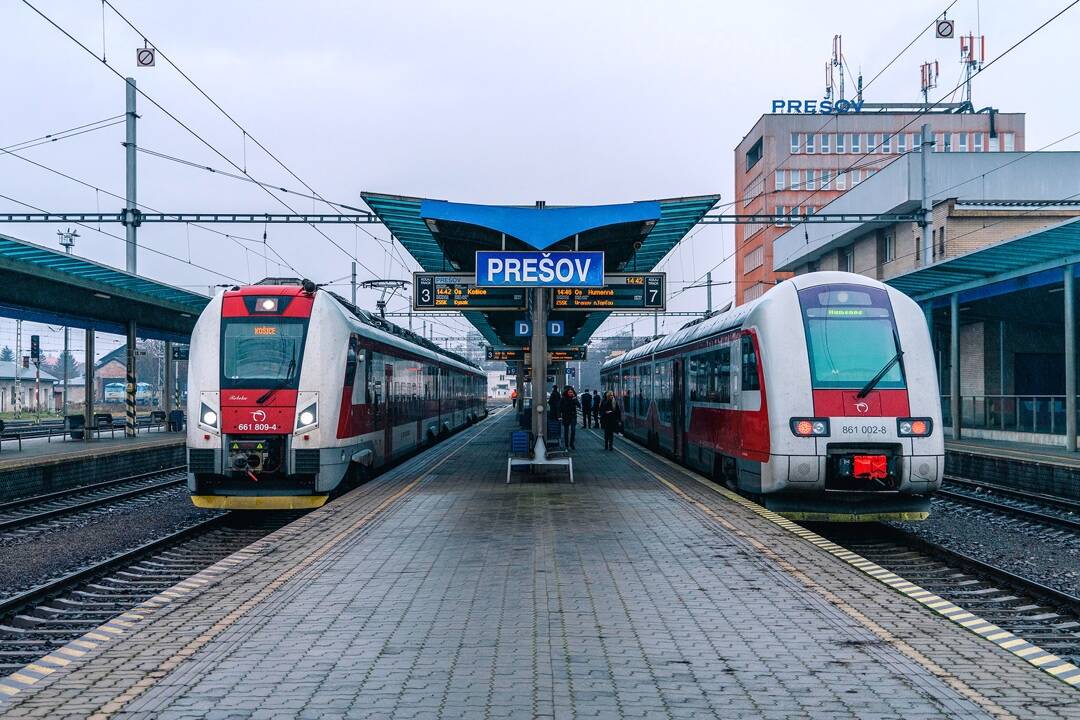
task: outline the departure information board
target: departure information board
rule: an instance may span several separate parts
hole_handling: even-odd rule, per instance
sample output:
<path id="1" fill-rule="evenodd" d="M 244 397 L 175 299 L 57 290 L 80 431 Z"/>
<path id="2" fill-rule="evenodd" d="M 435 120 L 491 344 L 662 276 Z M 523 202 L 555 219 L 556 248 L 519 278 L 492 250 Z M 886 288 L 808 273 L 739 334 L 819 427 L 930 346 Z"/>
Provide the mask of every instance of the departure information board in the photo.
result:
<path id="1" fill-rule="evenodd" d="M 552 309 L 564 311 L 654 310 L 662 313 L 666 308 L 666 273 L 613 273 L 604 275 L 604 286 L 596 288 L 553 288 L 552 293 Z"/>
<path id="2" fill-rule="evenodd" d="M 498 348 L 486 346 L 486 361 L 512 362 L 518 361 L 529 362 L 531 355 L 526 348 Z M 585 346 L 571 346 L 550 350 L 548 354 L 549 362 L 561 362 L 587 360 L 587 350 Z"/>
<path id="3" fill-rule="evenodd" d="M 526 309 L 526 292 L 525 288 L 505 287 L 476 287 L 474 273 L 456 273 L 414 272 L 413 277 L 413 309 L 418 311 L 425 310 L 494 311 L 500 310 L 521 311 Z"/>

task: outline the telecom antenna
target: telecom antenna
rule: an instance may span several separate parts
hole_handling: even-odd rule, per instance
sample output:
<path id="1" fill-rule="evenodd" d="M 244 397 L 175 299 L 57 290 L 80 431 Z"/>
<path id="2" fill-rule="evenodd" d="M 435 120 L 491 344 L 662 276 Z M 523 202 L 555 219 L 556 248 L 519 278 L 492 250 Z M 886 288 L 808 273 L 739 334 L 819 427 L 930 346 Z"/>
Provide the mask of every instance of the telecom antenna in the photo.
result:
<path id="1" fill-rule="evenodd" d="M 961 61 L 964 66 L 965 78 L 965 96 L 964 101 L 973 109 L 972 92 L 972 79 L 981 69 L 985 60 L 985 35 L 976 36 L 970 33 L 960 37 Z"/>
<path id="2" fill-rule="evenodd" d="M 939 66 L 938 61 L 926 62 L 921 65 L 921 90 L 924 100 L 924 105 L 929 105 L 929 91 L 937 87 L 937 82 L 939 74 Z"/>
<path id="3" fill-rule="evenodd" d="M 833 70 L 838 71 L 839 81 L 839 94 L 837 99 L 843 100 L 845 95 L 844 60 L 842 49 L 842 36 L 838 34 L 833 37 L 833 48 L 830 71 L 830 85 L 831 83 Z"/>

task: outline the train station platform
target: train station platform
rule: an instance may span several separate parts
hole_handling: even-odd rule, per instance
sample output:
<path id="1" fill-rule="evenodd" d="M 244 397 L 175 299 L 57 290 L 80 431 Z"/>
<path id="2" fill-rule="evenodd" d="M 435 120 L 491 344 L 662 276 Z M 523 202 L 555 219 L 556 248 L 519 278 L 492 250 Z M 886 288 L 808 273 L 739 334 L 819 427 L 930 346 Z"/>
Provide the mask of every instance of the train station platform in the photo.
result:
<path id="1" fill-rule="evenodd" d="M 561 473 L 518 473 L 505 485 L 506 450 L 513 417 L 503 411 L 244 549 L 0 682 L 0 711 L 24 717 L 237 718 L 521 718 L 744 718 L 1025 718 L 1078 717 L 1080 670 L 820 538 L 636 446 L 617 440 L 616 452 L 605 452 L 596 434 L 578 429 L 574 486 Z"/>
<path id="2" fill-rule="evenodd" d="M 185 462 L 185 434 L 181 432 L 143 431 L 134 438 L 125 438 L 121 427 L 112 437 L 108 432 L 90 442 L 52 437 L 50 442 L 43 437 L 24 440 L 21 452 L 0 452 L 0 502 L 22 497 L 61 490 L 89 483 L 181 465 Z"/>
<path id="3" fill-rule="evenodd" d="M 1027 443 L 963 438 L 959 440 L 946 440 L 946 475 L 1075 500 L 1080 500 L 1080 453 L 1069 452 L 1062 447 Z"/>

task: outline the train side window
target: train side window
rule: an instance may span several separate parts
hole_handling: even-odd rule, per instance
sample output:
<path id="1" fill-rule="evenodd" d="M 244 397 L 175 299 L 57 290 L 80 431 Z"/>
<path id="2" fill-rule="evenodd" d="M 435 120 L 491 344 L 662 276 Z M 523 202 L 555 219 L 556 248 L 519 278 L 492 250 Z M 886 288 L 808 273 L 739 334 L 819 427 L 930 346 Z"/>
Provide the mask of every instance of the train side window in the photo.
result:
<path id="1" fill-rule="evenodd" d="M 757 358 L 752 339 L 749 335 L 741 338 L 742 369 L 741 378 L 742 391 L 755 391 L 760 389 L 757 367 Z"/>
<path id="2" fill-rule="evenodd" d="M 718 352 L 718 402 L 725 403 L 731 403 L 731 347 L 723 347 Z"/>

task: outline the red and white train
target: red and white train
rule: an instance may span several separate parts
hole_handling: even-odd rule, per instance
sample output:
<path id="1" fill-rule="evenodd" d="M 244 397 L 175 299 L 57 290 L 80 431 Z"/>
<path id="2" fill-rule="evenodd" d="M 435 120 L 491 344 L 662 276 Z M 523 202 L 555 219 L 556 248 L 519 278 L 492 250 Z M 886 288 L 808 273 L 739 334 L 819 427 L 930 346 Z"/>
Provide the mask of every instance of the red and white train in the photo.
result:
<path id="1" fill-rule="evenodd" d="M 187 443 L 189 458 L 188 484 L 194 504 L 200 507 L 242 509 L 289 509 L 319 507 L 346 478 L 357 477 L 485 417 L 486 377 L 478 367 L 420 337 L 356 307 L 307 281 L 294 284 L 264 284 L 234 288 L 212 299 L 196 323 L 190 346 Z"/>
<path id="2" fill-rule="evenodd" d="M 923 519 L 927 517 L 931 494 L 940 487 L 944 467 L 940 401 L 934 357 L 923 310 L 907 296 L 875 280 L 849 273 L 817 272 L 785 280 L 754 301 L 691 325 L 606 362 L 601 372 L 605 389 L 613 390 L 622 404 L 625 434 L 762 502 L 765 506 L 796 520 L 832 520 Z"/>

